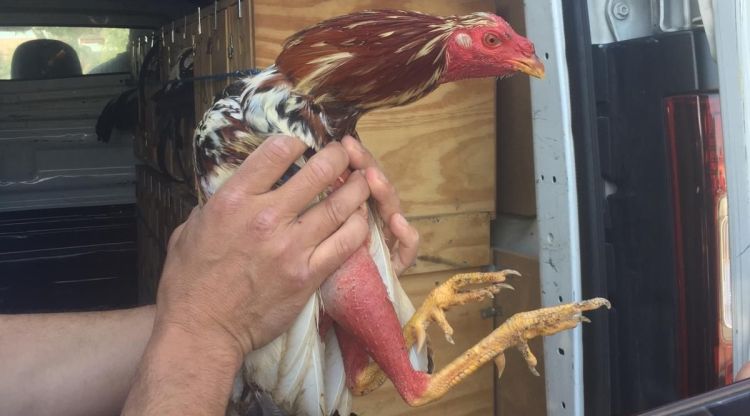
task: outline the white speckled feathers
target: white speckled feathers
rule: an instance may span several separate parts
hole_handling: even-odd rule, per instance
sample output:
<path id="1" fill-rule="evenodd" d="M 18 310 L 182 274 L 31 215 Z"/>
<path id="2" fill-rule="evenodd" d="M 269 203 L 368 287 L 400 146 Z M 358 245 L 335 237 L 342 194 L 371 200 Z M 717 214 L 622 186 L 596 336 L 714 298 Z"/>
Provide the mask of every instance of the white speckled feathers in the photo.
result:
<path id="1" fill-rule="evenodd" d="M 198 186 L 204 203 L 231 176 L 244 159 L 270 135 L 283 134 L 297 137 L 315 151 L 332 138 L 325 113 L 307 98 L 293 92 L 289 82 L 272 67 L 257 76 L 243 80 L 230 86 L 205 115 L 196 130 L 195 147 Z M 314 416 L 349 415 L 351 403 L 351 395 L 346 387 L 343 361 L 333 327 L 322 340 L 319 334 L 319 319 L 323 305 L 316 294 L 309 301 L 290 329 L 265 347 L 249 354 L 233 394 L 227 414 L 240 414 L 238 409 L 247 408 L 245 401 L 255 399 L 246 393 L 249 386 L 270 394 L 275 404 L 289 414 Z M 390 254 L 383 238 L 379 220 L 371 209 L 370 222 L 370 252 L 382 278 L 402 325 L 414 314 L 414 308 L 399 283 L 390 263 Z M 414 367 L 423 371 L 427 370 L 427 355 L 412 349 L 410 356 Z M 303 157 L 296 162 L 296 167 L 301 168 L 307 159 Z"/>

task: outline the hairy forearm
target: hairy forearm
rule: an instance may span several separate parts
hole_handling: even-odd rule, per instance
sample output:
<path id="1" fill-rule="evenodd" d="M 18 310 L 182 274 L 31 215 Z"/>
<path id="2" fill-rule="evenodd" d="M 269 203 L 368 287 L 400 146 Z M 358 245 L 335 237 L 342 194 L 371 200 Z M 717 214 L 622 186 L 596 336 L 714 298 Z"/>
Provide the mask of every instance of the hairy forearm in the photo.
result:
<path id="1" fill-rule="evenodd" d="M 0 414 L 47 415 L 118 415 L 126 398 L 135 372 L 150 337 L 154 319 L 154 307 L 148 306 L 134 309 L 102 312 L 23 315 L 0 315 Z"/>
<path id="2" fill-rule="evenodd" d="M 123 411 L 123 415 L 224 415 L 235 376 L 242 361 L 241 352 L 204 333 L 194 334 L 177 327 L 160 327 L 155 330 L 145 353 Z"/>

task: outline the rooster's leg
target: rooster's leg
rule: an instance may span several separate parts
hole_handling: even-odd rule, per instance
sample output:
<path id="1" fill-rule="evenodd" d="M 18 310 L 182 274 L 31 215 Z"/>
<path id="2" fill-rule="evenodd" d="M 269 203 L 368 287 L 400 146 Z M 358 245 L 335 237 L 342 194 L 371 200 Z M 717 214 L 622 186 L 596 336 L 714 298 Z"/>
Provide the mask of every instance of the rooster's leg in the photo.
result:
<path id="1" fill-rule="evenodd" d="M 513 288 L 504 283 L 507 275 L 519 275 L 517 271 L 507 270 L 502 272 L 488 273 L 468 273 L 456 275 L 433 290 L 425 301 L 403 328 L 403 334 L 407 349 L 417 343 L 421 351 L 426 339 L 426 330 L 431 322 L 437 322 L 443 330 L 448 341 L 453 343 L 452 337 L 453 331 L 443 313 L 451 307 L 492 298 L 503 288 Z M 350 389 L 354 395 L 364 395 L 378 388 L 387 378 L 376 362 L 371 362 L 363 346 L 347 331 L 337 326 L 337 332 L 347 365 L 347 372 L 350 376 L 348 383 Z M 489 284 L 486 287 L 464 290 L 465 285 Z"/>
<path id="2" fill-rule="evenodd" d="M 399 321 L 382 280 L 366 246 L 362 246 L 331 276 L 322 285 L 320 291 L 326 313 L 335 321 L 336 334 L 342 351 L 347 378 L 347 385 L 355 393 L 363 393 L 377 386 L 382 379 L 377 366 L 368 364 L 370 356 L 394 384 L 401 395 L 408 402 L 417 399 L 426 389 L 429 382 L 429 374 L 414 370 L 411 364 Z"/>
<path id="3" fill-rule="evenodd" d="M 505 362 L 504 352 L 511 347 L 517 348 L 525 359 L 531 372 L 538 375 L 535 368 L 537 360 L 528 347 L 528 340 L 540 336 L 549 336 L 575 327 L 581 322 L 589 322 L 582 312 L 598 309 L 602 306 L 610 307 L 609 302 L 601 297 L 575 303 L 566 304 L 515 314 L 478 343 L 431 377 L 426 391 L 417 399 L 408 404 L 415 406 L 424 405 L 445 395 L 449 390 L 489 361 L 494 359 L 501 376 Z"/>
<path id="4" fill-rule="evenodd" d="M 413 369 L 408 357 L 407 346 L 395 312 L 366 247 L 362 247 L 323 284 L 321 291 L 326 311 L 334 320 L 345 360 L 350 388 L 363 381 L 359 387 L 377 386 L 381 380 L 377 367 L 367 362 L 366 355 L 370 355 L 391 381 L 407 403 L 413 406 L 424 405 L 441 397 L 462 380 L 493 359 L 502 368 L 505 350 L 514 346 L 522 353 L 532 371 L 537 361 L 528 348 L 528 340 L 538 336 L 551 335 L 574 327 L 587 319 L 581 313 L 604 306 L 609 306 L 609 302 L 601 298 L 516 314 L 477 344 L 433 376 Z M 348 341 L 338 334 L 340 326 L 342 336 L 351 337 Z M 427 306 L 428 310 L 434 310 L 433 306 Z M 347 351 L 356 353 L 349 356 Z"/>
<path id="5" fill-rule="evenodd" d="M 365 346 L 361 344 L 357 338 L 345 329 L 336 324 L 336 334 L 342 354 L 347 378 L 347 386 L 354 395 L 361 396 L 369 393 L 381 386 L 387 378 L 386 374 L 382 370 L 376 362 L 372 362 Z"/>

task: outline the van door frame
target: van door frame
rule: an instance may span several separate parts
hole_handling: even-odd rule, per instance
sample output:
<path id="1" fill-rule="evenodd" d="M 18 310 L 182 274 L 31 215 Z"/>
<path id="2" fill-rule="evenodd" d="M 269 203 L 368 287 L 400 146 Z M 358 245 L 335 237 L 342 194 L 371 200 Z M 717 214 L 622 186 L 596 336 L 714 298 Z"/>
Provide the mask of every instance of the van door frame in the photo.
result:
<path id="1" fill-rule="evenodd" d="M 533 125 L 533 142 L 539 235 L 539 253 L 542 306 L 551 306 L 581 300 L 581 272 L 578 199 L 576 179 L 573 134 L 571 124 L 571 102 L 565 39 L 562 0 L 544 0 L 526 3 L 525 12 L 527 36 L 534 41 L 538 54 L 546 66 L 546 79 L 531 81 Z M 580 327 L 544 339 L 544 356 L 547 411 L 549 415 L 583 415 L 582 331 Z"/>
<path id="2" fill-rule="evenodd" d="M 714 1 L 716 43 L 719 68 L 720 93 L 728 193 L 731 283 L 732 287 L 733 356 L 735 374 L 744 362 L 750 361 L 750 141 L 750 5 L 744 0 Z"/>

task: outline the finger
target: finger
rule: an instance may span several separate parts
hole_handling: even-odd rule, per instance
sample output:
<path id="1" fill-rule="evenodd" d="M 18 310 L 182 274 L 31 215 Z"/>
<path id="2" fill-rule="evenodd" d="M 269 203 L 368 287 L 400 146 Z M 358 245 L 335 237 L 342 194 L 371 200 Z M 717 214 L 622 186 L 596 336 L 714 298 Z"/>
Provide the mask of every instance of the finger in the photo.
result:
<path id="1" fill-rule="evenodd" d="M 350 165 L 353 170 L 363 170 L 372 167 L 380 167 L 374 156 L 364 147 L 360 141 L 350 136 L 345 136 L 341 142 L 348 154 L 350 159 Z"/>
<path id="2" fill-rule="evenodd" d="M 347 153 L 339 143 L 333 141 L 309 160 L 298 173 L 293 176 L 276 191 L 285 202 L 285 209 L 296 214 L 304 210 L 316 196 L 324 191 L 347 170 L 349 162 Z"/>
<path id="3" fill-rule="evenodd" d="M 381 217 L 388 223 L 390 218 L 395 214 L 401 214 L 401 209 L 400 200 L 395 188 L 387 179 L 380 169 L 371 167 L 366 170 L 366 178 L 371 191 L 372 196 L 375 201 L 376 208 Z M 394 236 L 393 231 L 387 226 L 384 230 L 384 236 L 389 248 L 393 247 L 397 240 Z"/>
<path id="4" fill-rule="evenodd" d="M 314 274 L 321 277 L 321 281 L 330 275 L 337 269 L 359 248 L 360 248 L 369 234 L 369 230 L 366 218 L 366 212 L 362 210 L 351 215 L 341 227 L 333 234 L 316 247 L 311 254 L 309 266 Z"/>
<path id="5" fill-rule="evenodd" d="M 344 184 L 325 199 L 311 208 L 302 215 L 297 222 L 297 226 L 307 228 L 304 234 L 305 242 L 311 245 L 317 245 L 333 233 L 356 211 L 366 202 L 370 194 L 370 190 L 363 175 L 358 172 L 353 172 L 348 178 Z"/>
<path id="6" fill-rule="evenodd" d="M 171 251 L 175 246 L 179 240 L 182 233 L 185 227 L 186 223 L 182 223 L 175 228 L 170 237 L 168 241 L 167 248 L 167 252 Z"/>
<path id="7" fill-rule="evenodd" d="M 405 270 L 415 264 L 418 251 L 419 241 L 419 234 L 417 230 L 409 224 L 402 214 L 398 213 L 391 216 L 388 228 L 393 231 L 394 236 L 398 242 L 398 244 L 392 253 L 392 263 L 396 275 L 400 275 Z"/>
<path id="8" fill-rule="evenodd" d="M 259 147 L 248 156 L 236 171 L 221 188 L 217 194 L 222 192 L 226 193 L 235 192 L 241 194 L 258 195 L 269 191 L 294 162 L 298 160 L 308 148 L 300 139 L 288 136 L 270 136 Z"/>

